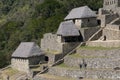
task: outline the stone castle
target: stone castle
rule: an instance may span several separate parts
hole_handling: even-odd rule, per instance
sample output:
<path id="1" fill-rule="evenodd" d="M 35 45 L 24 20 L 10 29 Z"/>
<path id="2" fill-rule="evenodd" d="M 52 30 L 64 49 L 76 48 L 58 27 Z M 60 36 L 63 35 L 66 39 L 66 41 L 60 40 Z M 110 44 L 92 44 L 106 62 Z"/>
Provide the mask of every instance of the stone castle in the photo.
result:
<path id="1" fill-rule="evenodd" d="M 55 34 L 51 33 L 46 33 L 41 40 L 41 48 L 33 42 L 22 42 L 12 55 L 11 64 L 12 68 L 29 73 L 32 69 L 33 66 L 38 65 L 43 66 L 42 70 L 43 71 L 47 68 L 49 74 L 53 75 L 60 76 L 75 78 L 79 79 L 83 78 L 102 79 L 111 80 L 109 79 L 115 80 L 119 80 L 120 78 L 120 70 L 119 72 L 120 64 L 120 58 L 119 60 L 120 54 L 120 49 L 119 51 L 120 43 L 120 0 L 104 0 L 103 6 L 104 7 L 99 9 L 98 14 L 96 14 L 94 10 L 93 12 L 88 6 L 84 6 L 72 9 L 69 14 L 65 17 L 63 22 L 61 22 L 57 31 Z M 100 50 L 96 51 L 94 50 L 80 49 L 80 46 L 100 47 L 109 48 L 112 50 Z M 51 67 L 60 64 L 61 62 L 71 68 L 75 67 L 76 69 L 74 70 L 64 69 L 56 67 Z M 42 79 L 37 79 L 40 80 L 47 80 L 49 79 L 44 79 L 40 77 L 38 77 Z M 44 65 L 43 67 L 44 62 L 47 65 Z M 78 57 L 73 57 L 73 56 L 77 56 Z M 75 53 L 77 54 L 72 54 Z M 23 65 L 25 66 L 20 66 Z"/>

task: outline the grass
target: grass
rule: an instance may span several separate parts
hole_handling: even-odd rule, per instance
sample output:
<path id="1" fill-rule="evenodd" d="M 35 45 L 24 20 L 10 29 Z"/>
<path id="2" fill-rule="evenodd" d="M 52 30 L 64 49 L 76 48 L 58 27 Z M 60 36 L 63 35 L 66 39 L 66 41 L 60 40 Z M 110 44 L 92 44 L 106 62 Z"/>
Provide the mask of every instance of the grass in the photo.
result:
<path id="1" fill-rule="evenodd" d="M 19 72 L 16 70 L 11 69 L 13 68 L 9 68 L 4 70 L 3 69 L 3 74 L 7 75 L 12 76 L 17 73 Z"/>
<path id="2" fill-rule="evenodd" d="M 78 58 L 107 58 L 104 56 L 81 56 L 80 54 L 76 53 L 68 56 L 75 58 L 73 57 Z"/>
<path id="3" fill-rule="evenodd" d="M 52 50 L 47 50 L 46 52 L 50 54 L 60 54 L 60 52 Z"/>
<path id="4" fill-rule="evenodd" d="M 42 77 L 52 80 L 77 80 L 72 78 L 67 77 L 55 76 L 56 75 L 45 74 L 41 74 L 40 77 Z"/>
<path id="5" fill-rule="evenodd" d="M 81 46 L 80 49 L 84 49 L 91 50 L 109 50 L 116 49 L 120 49 L 120 47 L 110 47 L 112 48 L 104 47 L 100 47 L 102 46 L 96 47 L 85 46 Z"/>
<path id="6" fill-rule="evenodd" d="M 110 79 L 81 79 L 84 80 L 112 80 Z"/>
<path id="7" fill-rule="evenodd" d="M 109 69 L 103 68 L 98 68 L 100 69 L 96 68 L 84 68 L 80 69 L 80 67 L 72 67 L 68 66 L 64 63 L 61 64 L 54 67 L 60 68 L 72 70 L 80 70 L 84 71 L 85 70 L 93 71 L 100 70 L 98 71 L 105 70 L 112 70 L 112 68 L 107 68 Z"/>
<path id="8" fill-rule="evenodd" d="M 61 67 L 69 67 L 65 64 L 63 63 L 57 66 Z"/>
<path id="9" fill-rule="evenodd" d="M 78 67 L 72 67 L 68 66 L 64 63 L 60 64 L 56 66 L 55 67 L 68 69 L 73 70 L 80 70 L 80 68 Z"/>

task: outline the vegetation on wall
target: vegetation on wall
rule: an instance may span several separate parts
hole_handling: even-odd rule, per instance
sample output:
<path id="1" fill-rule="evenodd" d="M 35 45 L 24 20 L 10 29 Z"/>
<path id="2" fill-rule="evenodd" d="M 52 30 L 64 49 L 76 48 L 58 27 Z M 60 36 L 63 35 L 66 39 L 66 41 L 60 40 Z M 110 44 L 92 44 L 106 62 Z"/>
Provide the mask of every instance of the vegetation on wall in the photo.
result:
<path id="1" fill-rule="evenodd" d="M 77 7 L 87 5 L 94 10 L 98 10 L 98 8 L 102 7 L 102 0 L 45 0 L 42 2 L 43 0 L 0 0 L 0 68 L 10 64 L 10 57 L 13 52 L 19 44 L 20 42 L 24 41 L 33 41 L 39 44 L 40 44 L 40 40 L 42 37 L 44 33 L 52 32 L 55 33 L 61 21 L 63 21 L 64 17 L 68 14 L 71 9 Z"/>

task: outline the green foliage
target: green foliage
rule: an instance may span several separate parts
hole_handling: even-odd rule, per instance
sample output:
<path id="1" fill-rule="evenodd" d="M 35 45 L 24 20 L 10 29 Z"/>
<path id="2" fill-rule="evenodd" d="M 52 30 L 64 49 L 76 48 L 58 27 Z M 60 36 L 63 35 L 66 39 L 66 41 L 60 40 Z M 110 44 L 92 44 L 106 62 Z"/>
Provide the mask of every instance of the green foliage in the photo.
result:
<path id="1" fill-rule="evenodd" d="M 37 9 L 38 13 L 41 13 L 42 17 L 48 18 L 48 17 L 56 15 L 55 14 L 55 10 L 59 8 L 60 8 L 60 6 L 59 2 L 58 2 L 55 0 L 45 0 L 43 4 L 40 4 L 36 6 L 36 11 Z"/>
<path id="2" fill-rule="evenodd" d="M 39 44 L 40 44 L 40 40 L 43 36 L 44 33 L 46 33 L 50 32 L 55 33 L 60 23 L 72 8 L 78 7 L 80 6 L 87 5 L 94 10 L 96 10 L 100 7 L 102 7 L 102 0 L 44 0 L 43 4 L 42 2 L 41 4 L 40 0 L 0 0 L 0 67 L 2 67 L 6 65 L 10 62 L 10 57 L 13 52 L 19 44 L 20 42 L 24 41 L 33 41 Z"/>

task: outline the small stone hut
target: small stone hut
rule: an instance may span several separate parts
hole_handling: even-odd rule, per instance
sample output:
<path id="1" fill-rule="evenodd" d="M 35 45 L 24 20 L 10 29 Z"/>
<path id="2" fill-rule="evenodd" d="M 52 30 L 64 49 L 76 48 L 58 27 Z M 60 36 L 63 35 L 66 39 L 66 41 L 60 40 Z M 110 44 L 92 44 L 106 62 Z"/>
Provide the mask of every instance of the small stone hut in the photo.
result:
<path id="1" fill-rule="evenodd" d="M 78 28 L 85 27 L 92 27 L 97 25 L 97 17 L 95 12 L 91 10 L 88 6 L 82 6 L 84 7 L 80 7 L 72 9 L 68 15 L 66 16 L 64 20 L 73 20 L 74 22 L 78 27 Z"/>
<path id="2" fill-rule="evenodd" d="M 82 36 L 79 30 L 72 20 L 68 21 L 65 21 L 61 23 L 57 31 L 57 35 L 61 37 L 61 42 L 79 42 L 83 40 L 82 37 Z"/>
<path id="3" fill-rule="evenodd" d="M 12 55 L 11 64 L 13 69 L 17 69 L 17 70 L 25 72 L 29 72 L 30 66 L 31 65 L 35 65 L 39 63 L 40 61 L 44 61 L 44 52 L 41 51 L 38 45 L 37 45 L 33 42 L 21 42 L 21 43 Z"/>

